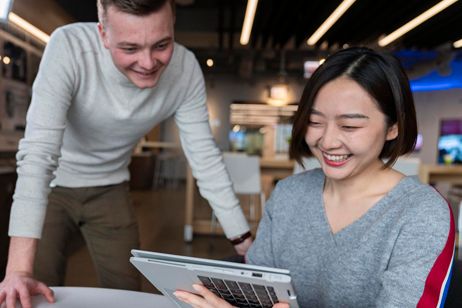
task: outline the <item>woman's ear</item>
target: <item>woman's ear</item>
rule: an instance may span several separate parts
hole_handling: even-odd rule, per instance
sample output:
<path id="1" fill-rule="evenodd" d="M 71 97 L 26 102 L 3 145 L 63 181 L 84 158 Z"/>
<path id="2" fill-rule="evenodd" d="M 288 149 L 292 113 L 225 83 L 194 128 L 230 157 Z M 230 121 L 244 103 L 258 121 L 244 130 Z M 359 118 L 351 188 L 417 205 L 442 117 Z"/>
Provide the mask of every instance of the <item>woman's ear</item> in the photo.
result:
<path id="1" fill-rule="evenodd" d="M 396 123 L 389 127 L 388 127 L 386 136 L 386 140 L 388 141 L 396 139 L 398 135 L 398 124 Z"/>

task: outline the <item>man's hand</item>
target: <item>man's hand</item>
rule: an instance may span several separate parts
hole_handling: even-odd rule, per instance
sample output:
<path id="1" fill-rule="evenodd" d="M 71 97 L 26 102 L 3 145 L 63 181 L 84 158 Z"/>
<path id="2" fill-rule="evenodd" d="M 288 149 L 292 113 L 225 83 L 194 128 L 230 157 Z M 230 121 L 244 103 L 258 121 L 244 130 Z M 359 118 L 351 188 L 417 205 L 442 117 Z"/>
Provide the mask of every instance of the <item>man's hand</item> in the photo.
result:
<path id="1" fill-rule="evenodd" d="M 239 244 L 234 246 L 234 248 L 239 255 L 243 256 L 245 255 L 252 244 L 253 243 L 252 238 L 247 238 L 247 239 L 243 241 L 243 242 Z"/>
<path id="2" fill-rule="evenodd" d="M 20 237 L 11 237 L 9 250 L 8 263 L 6 270 L 6 275 L 4 279 L 0 284 L 0 305 L 6 302 L 6 308 L 15 308 L 18 299 L 24 308 L 31 308 L 31 295 L 43 294 L 50 303 L 54 302 L 53 291 L 44 284 L 36 280 L 32 276 L 33 266 L 37 243 L 37 239 Z"/>
<path id="3" fill-rule="evenodd" d="M 192 285 L 198 295 L 184 291 L 175 290 L 174 294 L 178 299 L 184 302 L 189 304 L 195 308 L 230 308 L 234 307 L 224 300 L 220 298 L 203 286 L 198 284 Z M 273 308 L 289 308 L 289 305 L 285 303 L 278 303 L 273 306 Z"/>
<path id="4" fill-rule="evenodd" d="M 5 302 L 6 304 L 6 308 L 15 308 L 17 299 L 19 300 L 23 308 L 32 308 L 31 301 L 31 296 L 41 294 L 46 298 L 48 302 L 53 303 L 54 301 L 53 291 L 43 283 L 33 279 L 29 273 L 23 272 L 13 272 L 6 275 L 4 280 L 0 284 L 0 305 Z"/>

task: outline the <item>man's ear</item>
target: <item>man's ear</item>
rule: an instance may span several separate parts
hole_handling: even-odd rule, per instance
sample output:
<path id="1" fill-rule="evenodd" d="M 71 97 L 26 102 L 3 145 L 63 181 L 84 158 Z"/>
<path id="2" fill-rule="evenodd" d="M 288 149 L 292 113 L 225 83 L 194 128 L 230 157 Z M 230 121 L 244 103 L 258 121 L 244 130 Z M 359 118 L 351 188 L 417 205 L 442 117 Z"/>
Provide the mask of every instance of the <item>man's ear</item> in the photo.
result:
<path id="1" fill-rule="evenodd" d="M 108 48 L 109 46 L 108 41 L 107 34 L 102 23 L 100 21 L 97 25 L 99 34 L 105 48 Z"/>
<path id="2" fill-rule="evenodd" d="M 396 139 L 398 136 L 398 125 L 399 124 L 395 123 L 387 129 L 387 133 L 386 138 L 387 141 Z"/>

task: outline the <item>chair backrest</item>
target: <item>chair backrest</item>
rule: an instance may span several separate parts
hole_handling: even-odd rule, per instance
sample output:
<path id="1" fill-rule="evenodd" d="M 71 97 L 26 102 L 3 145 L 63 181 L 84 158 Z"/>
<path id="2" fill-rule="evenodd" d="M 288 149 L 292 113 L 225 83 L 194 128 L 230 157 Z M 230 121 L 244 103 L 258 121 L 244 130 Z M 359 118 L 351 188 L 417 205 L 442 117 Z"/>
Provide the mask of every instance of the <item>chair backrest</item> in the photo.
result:
<path id="1" fill-rule="evenodd" d="M 316 158 L 312 157 L 306 158 L 308 157 L 304 157 L 302 160 L 304 166 L 302 166 L 296 162 L 295 161 L 293 173 L 294 174 L 300 173 L 304 171 L 313 169 L 321 167 L 319 162 Z"/>
<path id="2" fill-rule="evenodd" d="M 260 163 L 260 158 L 257 156 L 253 156 L 237 153 L 228 153 L 223 153 L 224 162 L 233 184 L 234 191 L 238 194 L 259 194 L 262 190 L 261 186 Z"/>
<path id="3" fill-rule="evenodd" d="M 393 170 L 394 169 L 402 173 L 407 176 L 414 176 L 419 174 L 420 164 L 421 166 L 421 161 L 419 158 L 411 157 L 399 157 L 393 166 Z"/>

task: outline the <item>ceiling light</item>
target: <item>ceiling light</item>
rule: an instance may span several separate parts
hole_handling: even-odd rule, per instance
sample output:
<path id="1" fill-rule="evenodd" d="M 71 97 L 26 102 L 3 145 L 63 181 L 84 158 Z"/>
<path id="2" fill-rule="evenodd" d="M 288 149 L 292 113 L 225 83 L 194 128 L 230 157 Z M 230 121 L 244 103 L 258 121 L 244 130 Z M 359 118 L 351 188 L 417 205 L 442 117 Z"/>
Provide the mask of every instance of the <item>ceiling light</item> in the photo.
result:
<path id="1" fill-rule="evenodd" d="M 288 98 L 288 93 L 289 89 L 287 84 L 281 83 L 282 84 L 277 84 L 270 87 L 269 90 L 269 97 L 268 102 L 270 105 L 277 106 L 283 106 L 287 104 Z"/>
<path id="2" fill-rule="evenodd" d="M 50 36 L 31 24 L 27 21 L 15 14 L 15 13 L 11 12 L 10 14 L 9 12 L 9 21 L 16 26 L 20 28 L 31 35 L 45 43 L 49 42 Z"/>
<path id="3" fill-rule="evenodd" d="M 247 4 L 246 11 L 241 33 L 240 42 L 243 45 L 247 45 L 249 41 L 254 19 L 257 6 L 258 2 L 258 0 L 248 0 Z"/>
<path id="4" fill-rule="evenodd" d="M 389 44 L 424 22 L 440 12 L 459 0 L 443 0 L 434 6 L 418 16 L 396 30 L 390 34 L 383 38 L 378 41 L 379 46 L 383 47 Z"/>
<path id="5" fill-rule="evenodd" d="M 456 48 L 461 48 L 462 46 L 462 39 L 458 40 L 453 43 L 453 47 Z"/>
<path id="6" fill-rule="evenodd" d="M 308 46 L 309 45 L 315 45 L 318 41 L 332 26 L 350 7 L 356 0 L 344 0 L 335 10 L 324 22 L 307 41 Z"/>
<path id="7" fill-rule="evenodd" d="M 206 60 L 206 64 L 208 67 L 212 67 L 214 64 L 214 63 L 213 59 L 210 59 L 210 58 Z"/>

